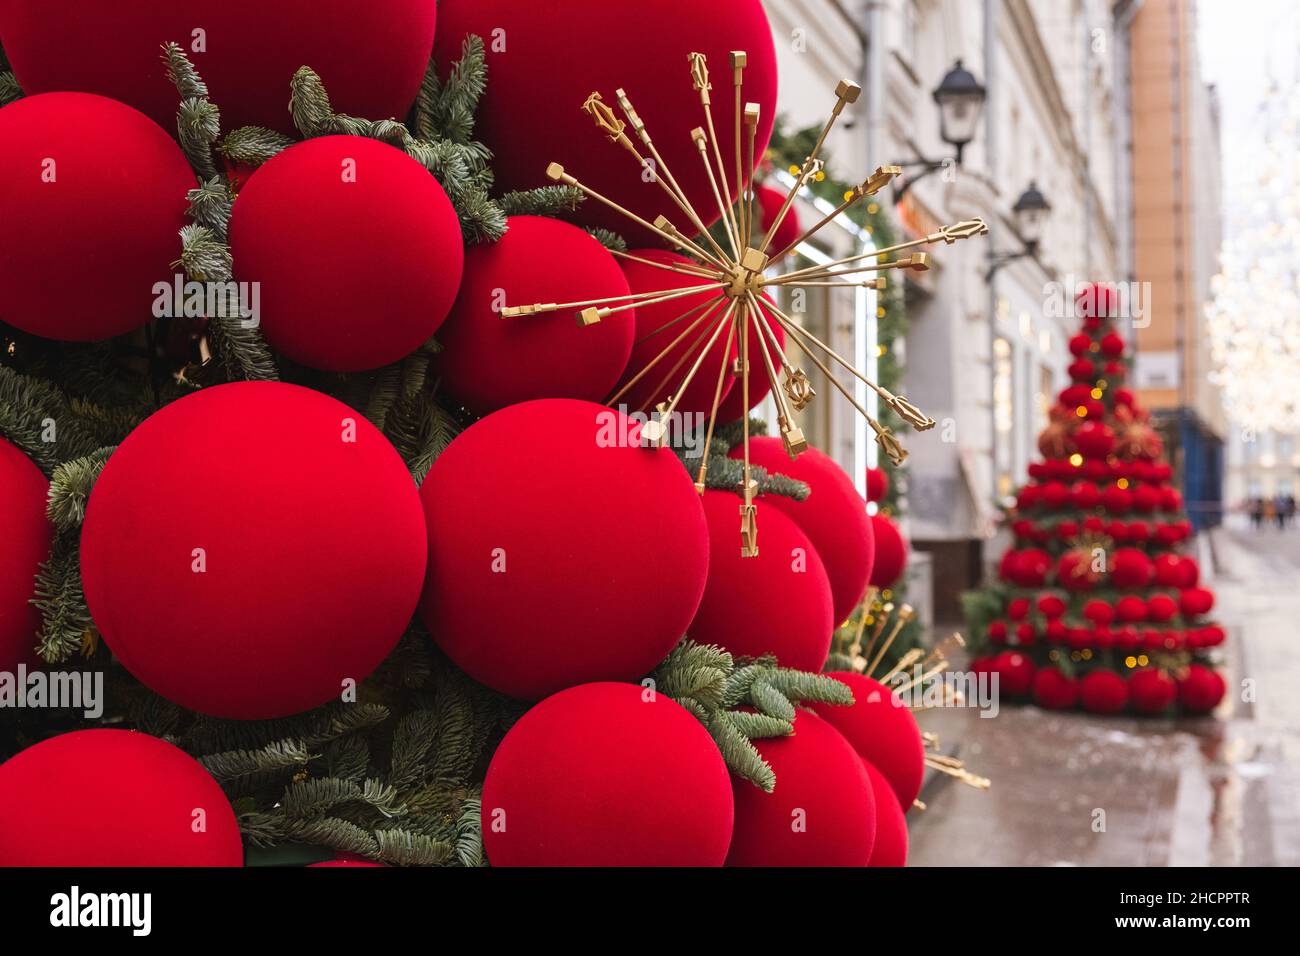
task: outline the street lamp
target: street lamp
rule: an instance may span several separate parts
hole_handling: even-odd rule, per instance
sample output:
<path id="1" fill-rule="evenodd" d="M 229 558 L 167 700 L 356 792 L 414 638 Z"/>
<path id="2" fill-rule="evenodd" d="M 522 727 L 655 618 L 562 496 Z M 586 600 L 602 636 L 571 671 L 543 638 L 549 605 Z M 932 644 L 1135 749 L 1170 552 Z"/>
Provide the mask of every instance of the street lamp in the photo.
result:
<path id="1" fill-rule="evenodd" d="M 1018 198 L 1012 208 L 1015 232 L 1023 244 L 1023 250 L 1013 253 L 992 253 L 989 257 L 989 266 L 986 278 L 989 282 L 1001 267 L 1013 261 L 1028 257 L 1036 257 L 1044 223 L 1051 209 L 1050 204 L 1032 180 L 1028 187 Z"/>
<path id="2" fill-rule="evenodd" d="M 911 186 L 932 173 L 953 164 L 961 165 L 964 147 L 973 139 L 986 97 L 985 87 L 964 67 L 960 58 L 945 75 L 938 87 L 933 90 L 932 96 L 940 111 L 940 138 L 955 149 L 955 156 L 936 159 L 921 158 L 900 164 L 905 170 L 916 169 L 923 170 L 919 175 L 905 179 L 895 194 L 896 201 L 901 200 Z"/>

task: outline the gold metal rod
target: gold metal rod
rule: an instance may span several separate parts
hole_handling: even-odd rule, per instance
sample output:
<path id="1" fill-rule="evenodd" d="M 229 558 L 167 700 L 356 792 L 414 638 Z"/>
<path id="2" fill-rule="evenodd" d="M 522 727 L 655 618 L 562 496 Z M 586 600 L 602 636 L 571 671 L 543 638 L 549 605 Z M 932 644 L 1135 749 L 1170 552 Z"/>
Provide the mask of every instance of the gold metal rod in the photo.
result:
<path id="1" fill-rule="evenodd" d="M 724 288 L 725 284 L 717 283 L 706 286 L 687 288 L 668 293 L 658 294 L 657 298 L 646 299 L 613 308 L 603 308 L 599 310 L 601 318 L 634 308 L 647 306 L 699 294 L 710 290 Z"/>
<path id="2" fill-rule="evenodd" d="M 666 346 L 643 368 L 631 379 L 620 388 L 605 404 L 612 407 L 635 385 L 701 323 L 707 319 L 709 313 L 724 300 L 720 297 L 711 304 L 711 308 L 707 310 L 686 328 L 671 342 Z"/>
<path id="3" fill-rule="evenodd" d="M 541 303 L 525 306 L 502 308 L 502 317 L 515 317 L 521 315 L 547 313 L 613 303 L 633 302 L 652 298 L 666 294 L 671 290 L 664 289 L 647 292 L 637 293 L 622 296 L 561 303 Z M 701 292 L 722 287 L 723 283 L 713 281 L 713 283 L 692 287 L 688 287 L 677 290 L 687 294 L 691 292 Z M 518 311 L 525 309 L 532 310 L 528 312 Z"/>
<path id="4" fill-rule="evenodd" d="M 660 380 L 649 394 L 649 398 L 642 408 L 646 409 L 655 404 L 656 399 L 661 395 L 667 395 L 667 389 L 673 378 L 691 357 L 700 353 L 702 344 L 709 333 L 707 325 L 689 346 L 682 350 L 682 354 L 668 371 Z M 736 300 L 724 300 L 733 303 Z M 725 299 L 718 299 L 719 304 Z"/>
<path id="5" fill-rule="evenodd" d="M 674 412 L 684 393 L 689 387 L 702 364 L 724 328 L 729 326 L 738 300 L 732 299 L 712 334 L 701 350 L 688 373 L 677 390 L 673 399 L 668 405 L 662 416 L 666 419 Z"/>
<path id="6" fill-rule="evenodd" d="M 793 413 L 787 403 L 787 398 L 782 388 L 763 334 L 763 326 L 758 326 L 758 319 L 759 313 L 752 293 L 747 293 L 747 298 L 751 307 L 749 311 L 753 313 L 760 333 L 757 338 L 769 379 L 770 390 L 776 401 L 780 414 L 789 424 L 793 419 Z M 769 327 L 766 332 L 772 334 Z"/>
<path id="7" fill-rule="evenodd" d="M 797 275 L 829 269 L 838 266 L 873 258 L 925 244 L 932 244 L 940 241 L 950 244 L 961 239 L 987 234 L 987 227 L 981 219 L 972 219 L 953 224 L 926 236 L 874 250 L 869 252 L 835 260 L 786 274 L 786 278 Z"/>
<path id="8" fill-rule="evenodd" d="M 866 671 L 869 675 L 874 672 L 876 667 L 880 662 L 910 617 L 905 617 L 900 611 L 887 638 L 881 645 L 874 658 L 868 666 Z"/>
<path id="9" fill-rule="evenodd" d="M 865 272 L 876 272 L 905 269 L 919 271 L 928 271 L 930 264 L 928 254 L 915 254 L 907 258 L 873 263 L 850 268 L 834 270 L 828 268 L 821 271 L 813 271 L 801 270 L 796 273 L 788 273 L 764 281 L 763 285 L 785 285 L 798 286 L 807 284 L 811 281 L 855 275 Z"/>
<path id="10" fill-rule="evenodd" d="M 878 679 L 879 683 L 886 684 L 901 671 L 915 663 L 923 656 L 924 651 L 918 648 L 913 648 L 905 653 L 892 668 Z M 892 640 L 894 635 L 892 634 L 882 649 L 882 653 Z M 866 674 L 870 675 L 873 668 L 869 668 Z M 901 692 L 901 688 L 893 688 L 897 692 Z"/>
<path id="11" fill-rule="evenodd" d="M 660 334 L 680 322 L 692 316 L 718 300 L 716 298 L 707 300 L 693 307 L 687 311 L 666 322 L 649 333 L 634 340 L 634 346 L 641 344 Z"/>
<path id="12" fill-rule="evenodd" d="M 720 277 L 716 270 L 709 269 L 703 266 L 698 266 L 692 263 L 688 266 L 680 263 L 663 263 L 637 256 L 620 250 L 610 249 L 609 252 L 617 258 L 629 260 L 663 270 L 702 278 L 719 279 Z"/>
<path id="13" fill-rule="evenodd" d="M 739 261 L 740 253 L 735 232 L 731 225 L 726 206 L 721 194 L 706 141 L 708 137 L 702 129 L 698 128 L 691 133 L 695 141 L 700 158 L 704 165 L 708 180 L 723 222 L 724 228 L 735 259 Z"/>
<path id="14" fill-rule="evenodd" d="M 734 320 L 729 325 L 728 334 L 721 360 L 702 455 L 701 464 L 696 483 L 697 491 L 702 495 L 704 491 L 708 460 L 722 394 L 722 389 L 730 359 L 730 351 L 735 339 L 736 326 Z"/>

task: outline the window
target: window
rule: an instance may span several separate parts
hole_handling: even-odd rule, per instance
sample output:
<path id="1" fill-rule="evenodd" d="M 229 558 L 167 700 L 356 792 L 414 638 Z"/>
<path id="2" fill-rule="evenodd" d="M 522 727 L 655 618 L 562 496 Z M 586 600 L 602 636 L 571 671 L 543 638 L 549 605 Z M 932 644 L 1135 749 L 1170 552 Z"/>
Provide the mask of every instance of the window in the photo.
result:
<path id="1" fill-rule="evenodd" d="M 998 337 L 993 342 L 993 379 L 994 429 L 993 444 L 995 471 L 997 478 L 996 493 L 999 499 L 1009 497 L 1014 491 L 1014 466 L 1013 433 L 1015 413 L 1014 359 L 1012 346 L 1006 338 Z"/>

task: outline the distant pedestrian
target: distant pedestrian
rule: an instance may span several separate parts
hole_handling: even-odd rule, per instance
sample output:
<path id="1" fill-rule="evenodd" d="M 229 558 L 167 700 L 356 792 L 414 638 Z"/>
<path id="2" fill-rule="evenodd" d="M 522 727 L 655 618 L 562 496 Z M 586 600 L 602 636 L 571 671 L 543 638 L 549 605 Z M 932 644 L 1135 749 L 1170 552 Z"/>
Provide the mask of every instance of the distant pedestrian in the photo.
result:
<path id="1" fill-rule="evenodd" d="M 1252 528 L 1257 531 L 1260 530 L 1263 521 L 1264 513 L 1264 503 L 1261 497 L 1257 496 L 1250 499 L 1248 503 Z"/>
<path id="2" fill-rule="evenodd" d="M 1296 515 L 1297 503 L 1295 496 L 1289 493 L 1283 498 L 1283 507 L 1285 520 L 1285 524 L 1289 526 L 1293 524 Z"/>

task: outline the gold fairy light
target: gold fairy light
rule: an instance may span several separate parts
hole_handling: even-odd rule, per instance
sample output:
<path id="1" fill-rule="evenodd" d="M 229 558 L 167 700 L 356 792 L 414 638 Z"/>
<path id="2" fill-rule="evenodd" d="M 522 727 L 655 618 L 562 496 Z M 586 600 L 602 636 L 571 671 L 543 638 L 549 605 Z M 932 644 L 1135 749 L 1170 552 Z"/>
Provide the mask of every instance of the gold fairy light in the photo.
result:
<path id="1" fill-rule="evenodd" d="M 713 87 L 705 55 L 695 52 L 688 56 L 690 80 L 699 96 L 704 123 L 689 132 L 712 195 L 724 240 L 715 238 L 677 180 L 624 89 L 615 90 L 617 109 L 599 92 L 593 92 L 581 106 L 605 138 L 630 156 L 654 188 L 661 188 L 683 217 L 679 225 L 663 215 L 650 222 L 591 188 L 556 162 L 547 167 L 548 179 L 580 190 L 587 198 L 612 209 L 684 255 L 689 263 L 662 263 L 616 251 L 616 256 L 669 272 L 699 278 L 699 283 L 618 297 L 575 302 L 520 304 L 501 309 L 503 320 L 571 310 L 585 327 L 627 310 L 702 295 L 708 299 L 654 331 L 672 339 L 607 403 L 612 406 L 686 341 L 688 357 L 661 374 L 664 380 L 653 395 L 667 394 L 641 433 L 652 445 L 666 441 L 669 419 L 715 345 L 726 335 L 696 485 L 703 493 L 708 459 L 727 371 L 737 377 L 744 409 L 750 409 L 750 374 L 757 365 L 768 378 L 784 448 L 793 460 L 808 444 L 794 417 L 816 398 L 806 372 L 788 359 L 775 331 L 779 326 L 788 345 L 819 369 L 829 383 L 867 420 L 881 449 L 897 465 L 907 454 L 891 430 L 873 418 L 832 370 L 835 365 L 875 392 L 883 403 L 919 432 L 935 427 L 935 421 L 903 397 L 867 379 L 855 366 L 762 294 L 766 290 L 830 287 L 884 289 L 887 271 L 928 271 L 930 256 L 913 248 L 987 234 L 983 220 L 966 220 L 913 240 L 781 274 L 767 275 L 770 264 L 798 247 L 859 202 L 874 196 L 902 172 L 898 166 L 880 167 L 844 195 L 842 203 L 786 247 L 775 251 L 771 244 L 805 184 L 825 178 L 821 149 L 844 108 L 859 99 L 860 86 L 845 79 L 835 87 L 836 104 L 803 165 L 791 168 L 796 182 L 755 246 L 755 186 L 753 174 L 760 106 L 743 100 L 744 51 L 730 54 L 735 146 L 731 167 L 723 159 L 713 115 Z M 758 555 L 754 497 L 758 488 L 751 469 L 748 415 L 742 422 L 743 470 L 739 485 L 743 557 Z M 733 363 L 729 357 L 734 345 L 739 357 Z"/>

